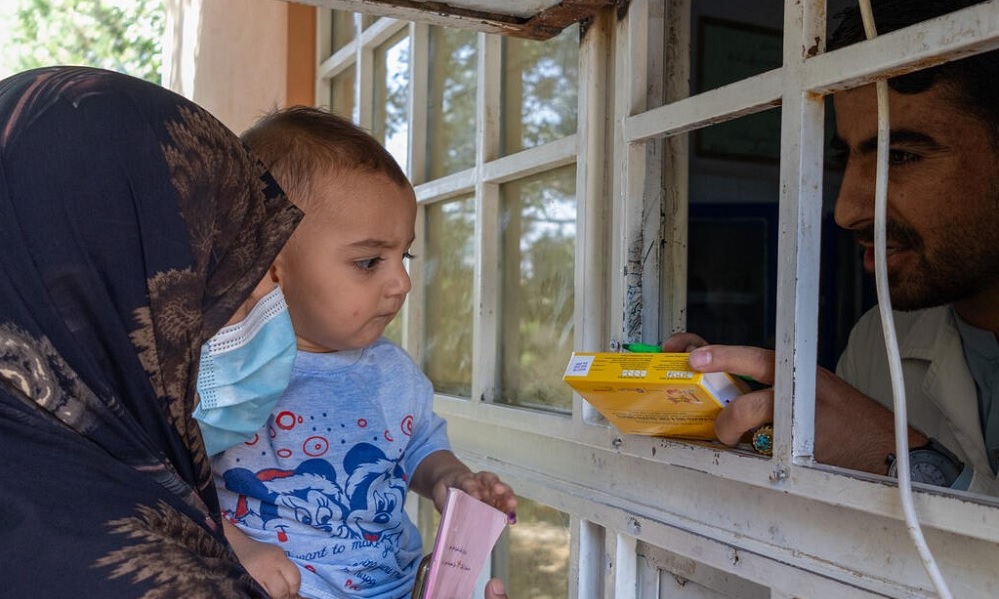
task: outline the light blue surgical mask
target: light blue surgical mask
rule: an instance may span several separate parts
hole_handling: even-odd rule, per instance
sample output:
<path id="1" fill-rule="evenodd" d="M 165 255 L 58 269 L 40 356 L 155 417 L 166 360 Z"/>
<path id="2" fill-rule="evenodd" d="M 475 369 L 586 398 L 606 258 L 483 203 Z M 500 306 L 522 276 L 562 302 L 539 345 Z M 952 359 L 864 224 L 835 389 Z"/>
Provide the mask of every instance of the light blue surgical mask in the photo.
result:
<path id="1" fill-rule="evenodd" d="M 244 320 L 225 327 L 202 346 L 197 388 L 200 400 L 192 416 L 199 422 L 207 452 L 209 456 L 251 439 L 263 425 L 289 382 L 296 351 L 295 337 L 286 303 L 279 287 L 274 289 L 255 304 Z"/>

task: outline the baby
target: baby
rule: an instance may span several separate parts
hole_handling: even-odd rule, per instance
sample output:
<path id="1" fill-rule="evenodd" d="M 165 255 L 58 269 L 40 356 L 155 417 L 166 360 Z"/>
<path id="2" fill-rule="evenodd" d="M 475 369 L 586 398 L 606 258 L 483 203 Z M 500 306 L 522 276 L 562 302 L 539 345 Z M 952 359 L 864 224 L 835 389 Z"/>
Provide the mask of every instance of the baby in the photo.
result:
<path id="1" fill-rule="evenodd" d="M 409 595 L 423 550 L 419 533 L 402 508 L 410 488 L 442 508 L 448 487 L 457 487 L 511 515 L 517 504 L 512 489 L 491 472 L 472 473 L 450 450 L 443 419 L 432 412 L 433 387 L 405 351 L 381 335 L 399 311 L 412 285 L 405 266 L 414 237 L 417 208 L 414 190 L 395 160 L 374 138 L 345 119 L 317 108 L 293 107 L 265 116 L 242 136 L 306 216 L 268 272 L 286 298 L 298 349 L 290 382 L 266 424 L 254 438 L 214 456 L 213 467 L 229 538 L 246 566 L 273 595 L 292 594 L 315 598 L 358 597 L 401 597 Z M 297 568 L 297 574 L 280 554 L 258 542 L 276 545 Z"/>

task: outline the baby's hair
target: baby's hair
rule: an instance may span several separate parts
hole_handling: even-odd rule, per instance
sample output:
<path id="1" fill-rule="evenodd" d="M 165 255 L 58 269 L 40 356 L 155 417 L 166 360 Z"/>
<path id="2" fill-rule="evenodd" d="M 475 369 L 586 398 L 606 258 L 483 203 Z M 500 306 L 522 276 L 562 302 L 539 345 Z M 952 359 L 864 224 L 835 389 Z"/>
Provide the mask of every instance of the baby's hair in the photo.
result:
<path id="1" fill-rule="evenodd" d="M 335 174 L 353 171 L 384 174 L 403 187 L 410 187 L 410 182 L 392 155 L 369 133 L 345 118 L 321 108 L 302 106 L 294 106 L 269 112 L 242 134 L 241 139 L 269 169 L 293 202 L 306 209 L 314 196 L 312 184 L 320 174 Z"/>

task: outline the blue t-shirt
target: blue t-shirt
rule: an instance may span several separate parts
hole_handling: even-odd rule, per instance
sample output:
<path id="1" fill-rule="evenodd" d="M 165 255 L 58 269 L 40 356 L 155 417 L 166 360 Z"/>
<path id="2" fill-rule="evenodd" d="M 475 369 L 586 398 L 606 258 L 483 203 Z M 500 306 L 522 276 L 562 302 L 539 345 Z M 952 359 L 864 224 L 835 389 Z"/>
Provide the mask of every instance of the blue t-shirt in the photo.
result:
<path id="1" fill-rule="evenodd" d="M 432 412 L 433 385 L 403 350 L 384 338 L 364 349 L 326 354 L 298 352 L 289 385 L 266 424 L 252 440 L 221 453 L 211 461 L 224 516 L 255 540 L 279 545 L 302 572 L 301 596 L 319 598 L 360 597 L 398 598 L 409 595 L 423 550 L 419 532 L 403 510 L 410 477 L 422 460 L 432 452 L 449 449 L 444 420 Z"/>

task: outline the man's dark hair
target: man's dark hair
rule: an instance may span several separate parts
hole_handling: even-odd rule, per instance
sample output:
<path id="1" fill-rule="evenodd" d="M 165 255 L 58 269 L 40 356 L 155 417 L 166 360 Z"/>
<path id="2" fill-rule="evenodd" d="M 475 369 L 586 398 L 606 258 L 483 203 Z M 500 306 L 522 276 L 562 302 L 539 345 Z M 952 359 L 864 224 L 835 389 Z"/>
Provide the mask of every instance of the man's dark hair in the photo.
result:
<path id="1" fill-rule="evenodd" d="M 894 91 L 906 94 L 920 93 L 939 83 L 950 87 L 956 104 L 982 120 L 989 126 L 994 146 L 999 147 L 999 51 L 991 51 L 890 79 L 889 84 Z M 871 5 L 877 32 L 880 35 L 977 4 L 983 0 L 872 0 Z M 860 9 L 856 6 L 852 6 L 835 15 L 841 20 L 830 37 L 827 46 L 829 50 L 841 48 L 866 39 Z"/>

